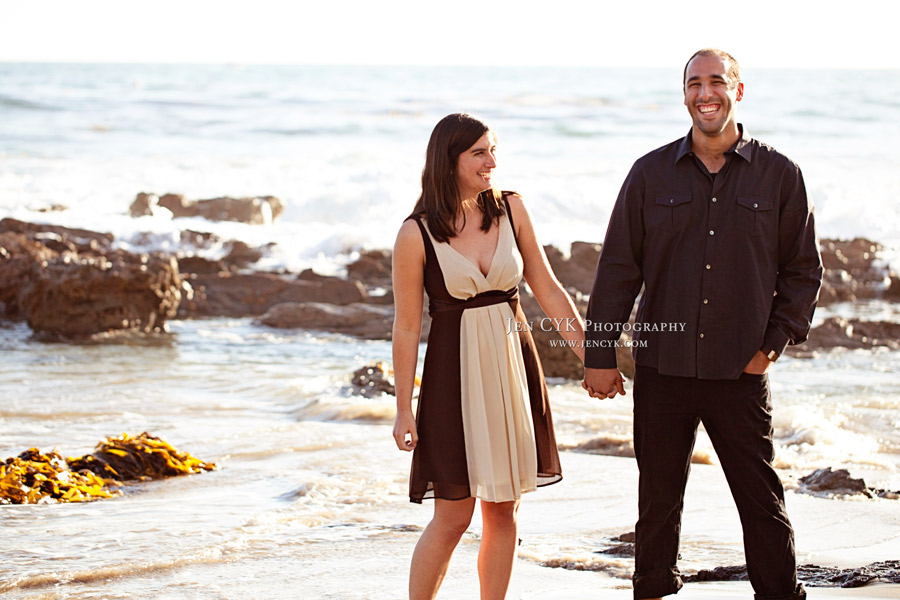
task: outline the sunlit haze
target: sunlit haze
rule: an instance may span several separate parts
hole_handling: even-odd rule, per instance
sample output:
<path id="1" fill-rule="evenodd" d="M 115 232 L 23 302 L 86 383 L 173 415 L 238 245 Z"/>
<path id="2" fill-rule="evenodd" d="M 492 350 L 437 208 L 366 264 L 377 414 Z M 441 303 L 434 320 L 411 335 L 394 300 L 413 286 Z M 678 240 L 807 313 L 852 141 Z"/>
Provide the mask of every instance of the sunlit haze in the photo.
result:
<path id="1" fill-rule="evenodd" d="M 0 0 L 0 61 L 151 62 L 341 64 L 673 66 L 702 46 L 725 48 L 750 67 L 900 68 L 900 50 L 893 20 L 885 14 L 896 3 L 876 0 L 857 0 L 850 10 L 835 10 L 818 1 L 758 0 L 752 3 L 703 5 L 656 0 L 628 3 L 586 1 L 530 2 L 461 0 L 453 2 L 335 0 L 331 2 L 173 0 L 139 3 L 110 0 L 19 2 Z"/>

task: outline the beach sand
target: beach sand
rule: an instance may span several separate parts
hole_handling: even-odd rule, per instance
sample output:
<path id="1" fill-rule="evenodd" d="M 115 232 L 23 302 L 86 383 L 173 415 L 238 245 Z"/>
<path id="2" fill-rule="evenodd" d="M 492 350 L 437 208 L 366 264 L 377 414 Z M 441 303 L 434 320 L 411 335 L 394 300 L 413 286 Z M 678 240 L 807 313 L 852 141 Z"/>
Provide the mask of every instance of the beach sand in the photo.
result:
<path id="1" fill-rule="evenodd" d="M 520 547 L 508 599 L 626 599 L 632 597 L 630 578 L 634 560 L 595 553 L 611 545 L 610 538 L 633 530 L 636 508 L 637 471 L 634 459 L 562 452 L 564 481 L 525 495 L 520 512 Z M 309 597 L 343 599 L 406 599 L 409 558 L 422 529 L 431 517 L 432 507 L 428 500 L 421 506 L 407 503 L 401 485 L 408 462 L 385 445 L 374 442 L 364 450 L 368 460 L 389 466 L 396 481 L 389 498 L 384 498 L 379 523 L 368 522 L 363 526 L 373 531 L 363 538 L 348 525 L 346 539 L 331 538 L 309 546 L 294 546 L 290 566 L 279 574 L 287 587 L 303 582 Z M 813 497 L 788 491 L 788 510 L 795 527 L 799 563 L 849 568 L 900 557 L 900 505 L 890 500 L 843 500 Z M 720 467 L 694 464 L 687 490 L 682 536 L 682 570 L 744 564 L 739 520 Z M 476 561 L 481 524 L 477 507 L 472 525 L 457 548 L 438 598 L 446 600 L 478 598 Z M 687 583 L 677 596 L 682 599 L 753 598 L 750 582 Z M 807 587 L 809 598 L 900 598 L 900 585 L 876 584 L 854 589 Z M 574 565 L 586 570 L 547 567 L 547 563 Z"/>

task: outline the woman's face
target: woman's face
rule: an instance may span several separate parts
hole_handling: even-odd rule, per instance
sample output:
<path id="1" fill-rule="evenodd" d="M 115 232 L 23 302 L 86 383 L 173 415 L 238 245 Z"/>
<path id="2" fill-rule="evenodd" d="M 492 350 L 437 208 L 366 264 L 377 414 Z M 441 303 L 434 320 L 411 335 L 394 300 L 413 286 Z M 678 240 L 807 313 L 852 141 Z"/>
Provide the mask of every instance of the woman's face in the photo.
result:
<path id="1" fill-rule="evenodd" d="M 492 132 L 488 131 L 468 149 L 458 156 L 456 174 L 459 191 L 463 200 L 475 198 L 481 192 L 491 188 L 492 184 L 492 172 L 496 165 L 496 143 Z"/>

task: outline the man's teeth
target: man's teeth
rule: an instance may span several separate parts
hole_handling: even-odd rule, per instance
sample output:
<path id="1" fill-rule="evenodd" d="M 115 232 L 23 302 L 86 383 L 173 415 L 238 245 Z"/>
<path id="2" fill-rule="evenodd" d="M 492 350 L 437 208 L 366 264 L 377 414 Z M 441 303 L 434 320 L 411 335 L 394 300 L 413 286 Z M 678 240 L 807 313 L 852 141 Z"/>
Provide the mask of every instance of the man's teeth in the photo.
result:
<path id="1" fill-rule="evenodd" d="M 714 112 L 719 108 L 718 105 L 708 105 L 706 106 L 702 106 L 698 107 L 700 112 L 703 113 L 710 113 Z"/>

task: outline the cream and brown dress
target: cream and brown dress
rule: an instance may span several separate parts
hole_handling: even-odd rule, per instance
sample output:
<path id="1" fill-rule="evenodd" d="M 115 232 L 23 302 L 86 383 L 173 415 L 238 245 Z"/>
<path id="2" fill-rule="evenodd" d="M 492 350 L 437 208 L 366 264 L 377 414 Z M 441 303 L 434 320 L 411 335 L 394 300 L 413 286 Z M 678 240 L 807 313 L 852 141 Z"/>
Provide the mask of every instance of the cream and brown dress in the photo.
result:
<path id="1" fill-rule="evenodd" d="M 416 417 L 419 442 L 413 454 L 410 482 L 410 501 L 420 503 L 424 498 L 461 499 L 472 497 L 495 502 L 517 500 L 523 493 L 561 480 L 561 471 L 542 368 L 518 300 L 518 285 L 523 275 L 523 262 L 517 247 L 509 206 L 504 196 L 506 214 L 501 216 L 497 247 L 487 274 L 446 243 L 435 242 L 421 216 L 414 216 L 422 234 L 426 253 L 424 280 L 432 322 L 428 340 Z"/>

